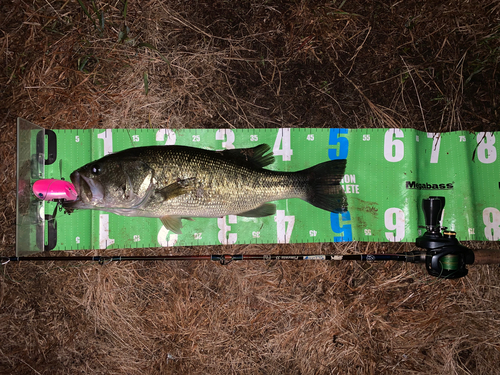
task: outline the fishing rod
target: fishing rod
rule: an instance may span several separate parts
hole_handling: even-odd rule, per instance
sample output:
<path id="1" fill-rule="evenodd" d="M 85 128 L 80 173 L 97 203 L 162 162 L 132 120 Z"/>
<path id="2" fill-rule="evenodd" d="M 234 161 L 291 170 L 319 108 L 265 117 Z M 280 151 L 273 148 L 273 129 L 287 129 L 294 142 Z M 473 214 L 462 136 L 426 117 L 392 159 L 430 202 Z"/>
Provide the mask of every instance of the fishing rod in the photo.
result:
<path id="1" fill-rule="evenodd" d="M 453 279 L 466 276 L 468 272 L 466 265 L 477 264 L 500 264 L 500 250 L 486 249 L 474 251 L 460 244 L 457 239 L 455 231 L 448 231 L 446 227 L 441 227 L 439 223 L 445 203 L 445 197 L 431 197 L 423 200 L 422 207 L 424 212 L 426 233 L 416 239 L 416 246 L 424 250 L 392 254 L 370 254 L 340 255 L 332 254 L 328 255 L 320 254 L 315 255 L 295 254 L 265 254 L 179 255 L 139 256 L 47 256 L 37 257 L 29 256 L 1 257 L 2 264 L 19 261 L 93 261 L 103 264 L 115 261 L 167 261 L 204 260 L 217 261 L 224 265 L 228 264 L 234 261 L 253 260 L 275 261 L 290 260 L 368 261 L 398 261 L 410 263 L 425 263 L 426 269 L 431 276 L 442 278 Z"/>
<path id="2" fill-rule="evenodd" d="M 94 261 L 100 264 L 105 264 L 110 262 L 133 261 L 188 261 L 201 260 L 216 261 L 226 265 L 234 261 L 256 260 L 273 261 L 291 260 L 295 261 L 300 260 L 358 261 L 400 261 L 410 263 L 426 263 L 428 272 L 433 276 L 443 278 L 457 278 L 465 276 L 468 271 L 465 267 L 466 264 L 500 264 L 500 250 L 476 250 L 472 255 L 474 259 L 462 259 L 459 255 L 447 253 L 441 261 L 436 256 L 427 252 L 415 251 L 393 254 L 326 255 L 322 254 L 311 255 L 297 254 L 231 254 L 189 255 L 132 256 L 46 256 L 40 257 L 26 256 L 2 257 L 2 264 L 19 261 Z"/>
<path id="3" fill-rule="evenodd" d="M 35 257 L 31 256 L 7 257 L 2 257 L 3 263 L 13 261 L 95 261 L 101 263 L 105 263 L 115 261 L 171 261 L 194 260 L 204 260 L 217 261 L 226 266 L 233 261 L 252 260 L 262 260 L 266 261 L 281 260 L 305 260 L 358 261 L 402 261 L 415 263 L 414 259 L 424 257 L 417 251 L 416 254 L 409 253 L 397 254 L 372 254 L 350 255 L 327 255 L 281 254 L 277 255 L 273 254 L 231 254 L 191 255 L 171 255 L 149 256 L 51 256 Z"/>

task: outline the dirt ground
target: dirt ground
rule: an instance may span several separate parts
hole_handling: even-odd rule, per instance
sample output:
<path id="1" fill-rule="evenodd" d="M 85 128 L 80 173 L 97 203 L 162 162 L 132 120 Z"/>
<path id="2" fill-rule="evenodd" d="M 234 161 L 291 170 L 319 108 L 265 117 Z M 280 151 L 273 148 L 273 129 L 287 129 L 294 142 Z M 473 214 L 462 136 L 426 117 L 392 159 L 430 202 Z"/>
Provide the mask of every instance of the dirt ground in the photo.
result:
<path id="1" fill-rule="evenodd" d="M 500 3 L 496 1 L 341 1 L 217 0 L 177 1 L 3 0 L 0 15 L 0 149 L 3 177 L 0 186 L 0 255 L 15 255 L 16 155 L 16 117 L 22 117 L 48 129 L 116 128 L 152 128 L 408 127 L 431 132 L 500 130 Z M 108 264 L 23 262 L 0 267 L 0 373 L 5 374 L 387 374 L 500 374 L 500 266 L 471 266 L 468 277 L 452 281 L 432 278 L 418 265 L 389 263 L 239 262 L 224 267 L 212 262 L 137 262 Z M 349 253 L 413 251 L 413 244 L 352 243 L 337 244 L 275 245 L 177 248 L 177 254 L 231 253 Z M 133 250 L 142 254 L 163 254 L 164 248 Z M 499 248 L 498 243 L 468 243 L 472 247 Z M 131 250 L 120 250 L 121 255 L 133 254 Z"/>

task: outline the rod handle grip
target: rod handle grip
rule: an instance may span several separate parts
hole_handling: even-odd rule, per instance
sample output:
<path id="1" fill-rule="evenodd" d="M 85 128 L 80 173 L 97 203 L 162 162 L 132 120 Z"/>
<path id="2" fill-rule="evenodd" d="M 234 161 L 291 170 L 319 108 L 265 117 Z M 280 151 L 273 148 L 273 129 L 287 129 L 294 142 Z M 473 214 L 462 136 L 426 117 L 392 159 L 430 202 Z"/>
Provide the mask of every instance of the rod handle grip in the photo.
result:
<path id="1" fill-rule="evenodd" d="M 492 249 L 482 249 L 480 250 L 474 250 L 474 264 L 484 264 L 482 265 L 491 264 L 500 264 L 500 250 Z"/>

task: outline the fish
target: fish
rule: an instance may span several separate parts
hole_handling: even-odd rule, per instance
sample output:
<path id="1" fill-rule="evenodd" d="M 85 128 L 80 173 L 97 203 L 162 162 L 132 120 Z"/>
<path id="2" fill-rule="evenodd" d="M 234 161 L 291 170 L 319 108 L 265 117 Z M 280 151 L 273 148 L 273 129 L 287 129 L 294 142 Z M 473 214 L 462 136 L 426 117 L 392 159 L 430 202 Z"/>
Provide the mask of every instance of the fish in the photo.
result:
<path id="1" fill-rule="evenodd" d="M 299 198 L 319 208 L 330 212 L 339 213 L 347 211 L 347 199 L 340 182 L 344 175 L 346 164 L 345 159 L 327 161 L 303 170 L 293 172 L 275 171 L 264 168 L 275 162 L 270 146 L 265 143 L 251 148 L 231 149 L 217 151 L 178 145 L 136 147 L 110 154 L 89 163 L 74 171 L 70 176 L 78 197 L 75 201 L 68 201 L 62 204 L 68 214 L 81 209 L 99 210 L 125 216 L 159 218 L 165 227 L 175 233 L 181 234 L 182 220 L 191 220 L 196 217 L 212 218 L 233 215 L 248 217 L 263 217 L 276 214 L 276 205 L 271 202 L 283 199 Z"/>

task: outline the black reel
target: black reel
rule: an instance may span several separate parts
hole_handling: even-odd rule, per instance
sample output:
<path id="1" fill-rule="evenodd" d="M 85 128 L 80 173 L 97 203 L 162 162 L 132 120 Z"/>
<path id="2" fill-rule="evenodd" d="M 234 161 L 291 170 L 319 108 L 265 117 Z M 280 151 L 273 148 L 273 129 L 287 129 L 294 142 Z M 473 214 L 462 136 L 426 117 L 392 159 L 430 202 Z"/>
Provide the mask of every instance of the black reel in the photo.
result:
<path id="1" fill-rule="evenodd" d="M 439 223 L 445 203 L 445 198 L 435 196 L 423 200 L 422 207 L 424 212 L 426 233 L 416 239 L 416 246 L 427 250 L 425 258 L 426 268 L 429 274 L 436 277 L 452 279 L 459 278 L 467 275 L 468 271 L 465 265 L 474 263 L 474 254 L 472 250 L 460 244 L 456 238 L 456 233 L 453 231 L 447 231 L 445 227 L 441 227 Z"/>

